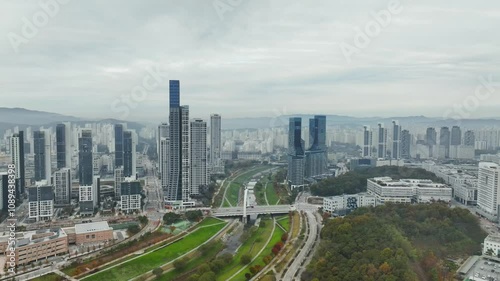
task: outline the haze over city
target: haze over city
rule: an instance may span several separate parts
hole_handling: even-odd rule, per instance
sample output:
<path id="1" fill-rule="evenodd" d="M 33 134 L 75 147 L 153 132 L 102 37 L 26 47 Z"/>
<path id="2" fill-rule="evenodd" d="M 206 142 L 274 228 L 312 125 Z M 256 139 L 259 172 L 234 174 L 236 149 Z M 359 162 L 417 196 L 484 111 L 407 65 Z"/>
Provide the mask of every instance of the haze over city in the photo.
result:
<path id="1" fill-rule="evenodd" d="M 1 102 L 4 107 L 20 107 L 83 117 L 126 119 L 130 121 L 154 121 L 167 118 L 168 79 L 182 80 L 183 101 L 191 106 L 195 116 L 206 117 L 211 112 L 223 112 L 226 118 L 241 117 L 273 116 L 277 114 L 318 113 L 357 116 L 395 116 L 418 115 L 441 117 L 443 112 L 473 95 L 481 77 L 500 82 L 498 73 L 500 37 L 494 35 L 500 22 L 500 13 L 494 0 L 475 2 L 462 0 L 453 2 L 453 6 L 436 1 L 398 1 L 389 19 L 381 20 L 380 31 L 373 27 L 367 44 L 355 44 L 356 36 L 377 19 L 376 13 L 389 9 L 389 1 L 310 2 L 288 1 L 233 1 L 231 5 L 223 1 L 152 1 L 147 4 L 137 1 L 65 1 L 44 25 L 34 25 L 34 31 L 25 27 L 42 8 L 37 1 L 3 1 L 0 33 L 5 34 L 0 44 L 0 83 L 3 95 L 9 96 Z M 149 73 L 147 69 L 158 69 L 162 76 L 158 84 L 149 91 L 143 101 L 133 103 L 129 114 L 123 114 L 121 96 L 128 97 Z M 496 109 L 500 104 L 499 94 L 492 94 L 470 114 L 474 118 L 499 116 Z M 357 50 L 347 59 L 345 53 L 347 44 Z"/>

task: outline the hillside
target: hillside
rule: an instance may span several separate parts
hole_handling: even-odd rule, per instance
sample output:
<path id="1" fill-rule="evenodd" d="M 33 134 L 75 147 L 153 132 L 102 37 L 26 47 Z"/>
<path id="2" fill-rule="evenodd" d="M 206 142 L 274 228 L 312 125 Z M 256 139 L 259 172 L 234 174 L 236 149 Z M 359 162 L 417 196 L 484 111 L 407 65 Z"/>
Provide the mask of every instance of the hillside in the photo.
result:
<path id="1" fill-rule="evenodd" d="M 338 177 L 325 179 L 311 186 L 311 191 L 313 195 L 322 196 L 332 196 L 346 194 L 353 194 L 366 191 L 367 185 L 367 179 L 375 177 L 380 177 L 387 176 L 396 179 L 408 178 L 415 179 L 429 179 L 437 182 L 444 183 L 444 181 L 436 176 L 432 173 L 420 168 L 413 168 L 390 166 L 384 166 L 380 167 L 375 167 L 364 170 L 356 171 L 352 171 Z"/>
<path id="2" fill-rule="evenodd" d="M 435 203 L 427 205 L 414 205 L 388 204 L 372 208 L 361 208 L 346 217 L 328 220 L 321 233 L 322 240 L 314 257 L 303 276 L 303 280 L 342 281 L 376 280 L 393 281 L 404 280 L 408 281 L 417 280 L 453 280 L 453 273 L 458 268 L 456 264 L 446 261 L 447 258 L 465 258 L 472 254 L 480 252 L 480 244 L 486 236 L 485 232 L 481 229 L 477 220 L 468 210 L 459 208 L 449 209 L 446 204 Z"/>

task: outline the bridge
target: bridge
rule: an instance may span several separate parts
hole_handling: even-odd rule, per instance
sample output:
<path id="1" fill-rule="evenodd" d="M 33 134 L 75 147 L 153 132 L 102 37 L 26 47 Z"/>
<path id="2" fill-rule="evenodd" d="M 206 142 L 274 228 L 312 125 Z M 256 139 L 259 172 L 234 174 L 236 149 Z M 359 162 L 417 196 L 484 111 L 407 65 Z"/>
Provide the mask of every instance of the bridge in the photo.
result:
<path id="1" fill-rule="evenodd" d="M 281 205 L 257 206 L 259 205 L 252 207 L 250 206 L 245 208 L 241 206 L 237 207 L 231 207 L 212 209 L 212 215 L 216 217 L 222 217 L 249 216 L 253 216 L 269 214 L 287 214 L 292 211 L 296 209 L 290 205 Z"/>

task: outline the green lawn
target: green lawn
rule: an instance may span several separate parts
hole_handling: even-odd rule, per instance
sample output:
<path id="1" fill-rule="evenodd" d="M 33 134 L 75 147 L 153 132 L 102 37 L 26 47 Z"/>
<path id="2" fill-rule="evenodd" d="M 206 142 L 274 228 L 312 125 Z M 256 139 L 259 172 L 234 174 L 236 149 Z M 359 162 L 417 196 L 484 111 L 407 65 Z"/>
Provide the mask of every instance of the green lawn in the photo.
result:
<path id="1" fill-rule="evenodd" d="M 284 216 L 279 218 L 277 218 L 277 222 L 287 231 L 291 230 L 290 229 L 290 220 L 288 215 Z"/>
<path id="2" fill-rule="evenodd" d="M 224 244 L 219 241 L 212 246 L 208 251 L 201 256 L 198 256 L 192 259 L 190 259 L 185 268 L 181 271 L 177 270 L 172 270 L 161 276 L 158 280 L 162 280 L 167 281 L 172 280 L 176 280 L 179 276 L 196 268 L 203 264 L 215 259 L 216 255 L 224 248 Z"/>
<path id="3" fill-rule="evenodd" d="M 233 206 L 237 206 L 239 197 L 239 193 L 241 188 L 243 184 L 247 182 L 256 174 L 265 170 L 270 169 L 270 166 L 257 166 L 259 167 L 255 167 L 248 171 L 241 174 L 233 180 L 233 182 L 227 187 L 225 188 L 228 188 L 226 195 L 226 197 Z M 223 207 L 230 207 L 229 203 L 225 200 L 223 203 Z"/>
<path id="4" fill-rule="evenodd" d="M 241 264 L 240 260 L 243 254 L 251 253 L 252 257 L 254 256 L 264 247 L 267 240 L 271 234 L 272 226 L 272 220 L 268 219 L 264 219 L 261 221 L 265 222 L 265 226 L 260 228 L 248 239 L 242 244 L 238 251 L 234 256 L 233 261 L 222 270 L 217 276 L 217 280 L 225 281 L 243 267 L 245 266 Z"/>
<path id="5" fill-rule="evenodd" d="M 214 225 L 206 226 L 209 222 L 201 222 L 198 228 L 193 232 L 183 238 L 179 241 L 157 250 L 135 259 L 132 259 L 120 265 L 103 271 L 82 280 L 93 281 L 103 280 L 110 281 L 115 280 L 119 281 L 124 280 L 128 280 L 131 278 L 136 277 L 173 260 L 197 247 L 199 245 L 213 236 L 224 227 L 226 223 L 220 221 Z M 209 218 L 207 220 L 212 221 L 217 219 Z"/>
<path id="6" fill-rule="evenodd" d="M 279 198 L 274 188 L 273 183 L 275 179 L 275 178 L 273 175 L 271 182 L 270 180 L 266 186 L 265 190 L 269 204 L 270 205 L 276 205 L 278 202 Z"/>
<path id="7" fill-rule="evenodd" d="M 281 236 L 285 233 L 282 229 L 277 226 L 276 226 L 271 238 L 270 242 L 266 245 L 264 251 L 258 256 L 256 260 L 249 265 L 245 267 L 245 270 L 244 270 L 237 275 L 232 279 L 231 280 L 241 281 L 245 281 L 246 280 L 245 273 L 249 272 L 249 268 L 252 266 L 259 264 L 264 268 L 265 267 L 265 263 L 263 261 L 264 257 L 269 256 L 267 255 L 272 255 L 272 249 L 277 242 L 281 241 Z"/>

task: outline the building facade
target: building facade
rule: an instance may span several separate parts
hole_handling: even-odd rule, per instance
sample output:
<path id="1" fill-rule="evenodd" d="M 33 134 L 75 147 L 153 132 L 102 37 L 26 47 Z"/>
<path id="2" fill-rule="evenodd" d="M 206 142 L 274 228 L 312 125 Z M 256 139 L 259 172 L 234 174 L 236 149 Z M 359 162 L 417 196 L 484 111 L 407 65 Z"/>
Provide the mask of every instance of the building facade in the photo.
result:
<path id="1" fill-rule="evenodd" d="M 28 188 L 28 217 L 37 221 L 50 221 L 54 214 L 54 197 L 53 188 L 46 180 L 35 182 L 35 186 Z"/>
<path id="2" fill-rule="evenodd" d="M 93 173 L 93 160 L 92 151 L 93 147 L 92 140 L 92 130 L 82 130 L 81 135 L 79 139 L 79 161 L 78 165 L 79 169 L 79 185 L 85 186 L 92 185 Z"/>
<path id="3" fill-rule="evenodd" d="M 190 128 L 191 132 L 190 137 L 191 142 L 190 147 L 190 195 L 200 195 L 200 187 L 207 185 L 208 176 L 207 173 L 207 142 L 206 144 L 207 136 L 207 124 L 201 119 L 194 119 L 191 121 Z"/>
<path id="4" fill-rule="evenodd" d="M 142 189 L 140 182 L 132 178 L 126 178 L 124 182 L 121 183 L 121 193 L 120 208 L 122 212 L 129 213 L 136 211 L 141 211 Z"/>
<path id="5" fill-rule="evenodd" d="M 346 213 L 355 209 L 359 207 L 376 206 L 376 197 L 367 193 L 359 193 L 357 194 L 352 194 L 350 195 L 346 194 L 338 196 L 327 197 L 323 199 L 323 211 L 331 213 Z"/>
<path id="6" fill-rule="evenodd" d="M 300 117 L 293 117 L 289 119 L 288 146 L 288 172 L 287 177 L 288 181 L 291 186 L 299 186 L 304 184 L 305 168 L 305 159 L 304 142 L 301 137 L 302 132 L 302 121 Z"/>
<path id="7" fill-rule="evenodd" d="M 495 222 L 498 221 L 498 211 L 499 213 L 498 205 L 500 201 L 500 191 L 499 193 L 500 185 L 500 168 L 498 164 L 489 162 L 479 162 L 478 179 L 478 190 L 477 211 L 488 219 Z"/>
<path id="8" fill-rule="evenodd" d="M 70 205 L 71 201 L 71 169 L 67 168 L 62 168 L 55 172 L 53 177 L 54 195 L 54 206 L 58 207 Z"/>

